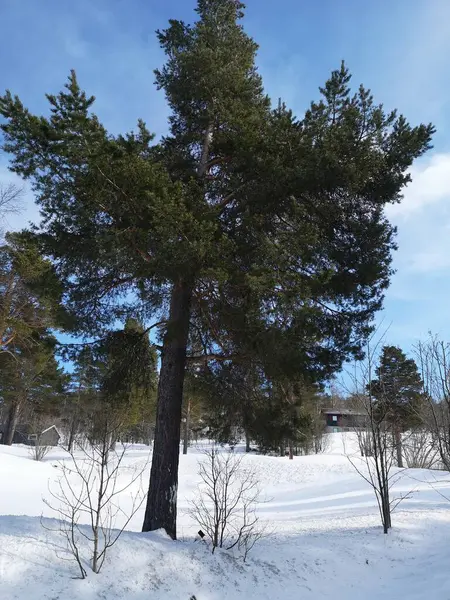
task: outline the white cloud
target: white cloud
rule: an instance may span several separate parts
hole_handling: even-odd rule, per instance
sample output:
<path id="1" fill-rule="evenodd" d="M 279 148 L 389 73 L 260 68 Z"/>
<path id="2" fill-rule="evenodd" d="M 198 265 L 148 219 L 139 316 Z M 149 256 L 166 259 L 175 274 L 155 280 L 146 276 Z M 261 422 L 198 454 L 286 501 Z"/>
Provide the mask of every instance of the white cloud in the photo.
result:
<path id="1" fill-rule="evenodd" d="M 416 298 L 424 292 L 416 275 L 431 276 L 450 270 L 450 236 L 449 225 L 450 221 L 449 208 L 446 203 L 438 203 L 425 209 L 410 213 L 406 219 L 401 219 L 397 221 L 398 233 L 398 243 L 399 249 L 394 256 L 394 264 L 397 270 L 397 274 L 393 284 L 410 281 L 408 287 Z"/>
<path id="2" fill-rule="evenodd" d="M 442 247 L 440 251 L 428 251 L 416 253 L 411 258 L 409 270 L 415 273 L 428 273 L 438 271 L 446 270 L 450 268 L 450 258 L 448 245 Z"/>
<path id="3" fill-rule="evenodd" d="M 429 205 L 436 204 L 446 200 L 450 201 L 450 153 L 437 153 L 432 155 L 430 159 L 422 161 L 412 167 L 411 172 L 412 181 L 407 187 L 404 194 L 404 198 L 400 204 L 387 206 L 386 212 L 389 217 L 407 217 L 422 210 Z"/>

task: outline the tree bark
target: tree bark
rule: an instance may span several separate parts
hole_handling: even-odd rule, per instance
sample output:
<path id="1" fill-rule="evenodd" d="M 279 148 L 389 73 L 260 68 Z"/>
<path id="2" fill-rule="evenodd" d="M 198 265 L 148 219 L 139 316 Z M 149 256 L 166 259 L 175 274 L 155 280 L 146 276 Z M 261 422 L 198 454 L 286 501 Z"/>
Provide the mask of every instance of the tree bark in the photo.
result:
<path id="1" fill-rule="evenodd" d="M 158 391 L 158 398 L 150 482 L 143 526 L 143 531 L 151 531 L 163 528 L 172 539 L 176 539 L 177 494 L 183 389 L 192 295 L 192 286 L 185 281 L 180 280 L 174 284 L 172 291 L 168 327 L 163 344 Z"/>
<path id="2" fill-rule="evenodd" d="M 73 449 L 75 438 L 76 432 L 78 428 L 78 421 L 77 417 L 73 417 L 71 422 L 70 431 L 69 429 L 68 448 L 68 452 L 71 453 Z"/>
<path id="3" fill-rule="evenodd" d="M 190 422 L 191 402 L 189 398 L 187 405 L 185 422 L 184 423 L 184 431 L 183 450 L 183 454 L 187 454 L 189 443 L 189 436 Z"/>
<path id="4" fill-rule="evenodd" d="M 398 467 L 403 468 L 402 444 L 401 431 L 400 426 L 396 425 L 394 427 L 394 435 L 395 445 L 397 457 L 397 463 Z"/>
<path id="5" fill-rule="evenodd" d="M 391 527 L 391 513 L 390 504 L 389 493 L 388 489 L 383 487 L 381 491 L 381 500 L 383 519 L 382 517 L 383 524 L 383 528 L 384 534 L 388 534 L 389 530 Z M 388 482 L 385 483 L 388 485 Z"/>
<path id="6" fill-rule="evenodd" d="M 246 430 L 245 434 L 246 446 L 246 453 L 249 453 L 251 449 L 250 446 L 250 438 L 248 433 Z"/>
<path id="7" fill-rule="evenodd" d="M 292 460 L 293 460 L 294 453 L 293 450 L 293 446 L 292 441 L 289 441 L 289 459 Z"/>
<path id="8" fill-rule="evenodd" d="M 18 423 L 21 405 L 21 401 L 14 401 L 10 407 L 8 413 L 5 430 L 4 431 L 2 440 L 2 444 L 5 445 L 11 446 L 13 442 L 14 436 L 16 429 Z"/>

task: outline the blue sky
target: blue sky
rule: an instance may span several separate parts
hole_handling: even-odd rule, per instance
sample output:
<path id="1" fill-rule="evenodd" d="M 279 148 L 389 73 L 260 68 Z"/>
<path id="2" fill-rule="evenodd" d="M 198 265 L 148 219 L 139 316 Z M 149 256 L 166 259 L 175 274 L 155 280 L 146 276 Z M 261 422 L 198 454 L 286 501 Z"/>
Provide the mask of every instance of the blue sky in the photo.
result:
<path id="1" fill-rule="evenodd" d="M 387 293 L 384 310 L 379 317 L 383 329 L 389 328 L 385 340 L 408 349 L 430 330 L 450 340 L 449 298 L 450 294 L 450 80 L 448 70 L 448 57 L 450 53 L 450 2 L 446 0 L 405 0 L 366 2 L 359 0 L 248 0 L 245 22 L 248 31 L 260 45 L 258 64 L 268 92 L 275 101 L 280 96 L 300 116 L 332 70 L 344 58 L 354 76 L 355 87 L 362 81 L 387 108 L 398 108 L 413 123 L 433 121 L 437 128 L 433 151 L 412 168 L 413 182 L 406 191 L 403 204 L 389 208 L 389 216 L 398 227 L 398 250 L 394 262 L 397 272 Z M 162 64 L 163 56 L 156 42 L 154 30 L 165 26 L 169 18 L 192 19 L 194 0 L 2 0 L 2 20 L 0 86 L 18 94 L 32 111 L 46 111 L 45 92 L 58 92 L 71 68 L 76 69 L 81 85 L 97 98 L 95 110 L 109 129 L 116 132 L 132 129 L 140 116 L 157 135 L 165 132 L 167 113 L 163 94 L 154 89 L 153 69 Z M 26 211 L 19 217 L 9 217 L 9 226 L 15 229 L 38 217 L 31 195 L 26 195 Z M 0 155 L 0 181 L 13 179 L 6 169 L 7 157 Z"/>

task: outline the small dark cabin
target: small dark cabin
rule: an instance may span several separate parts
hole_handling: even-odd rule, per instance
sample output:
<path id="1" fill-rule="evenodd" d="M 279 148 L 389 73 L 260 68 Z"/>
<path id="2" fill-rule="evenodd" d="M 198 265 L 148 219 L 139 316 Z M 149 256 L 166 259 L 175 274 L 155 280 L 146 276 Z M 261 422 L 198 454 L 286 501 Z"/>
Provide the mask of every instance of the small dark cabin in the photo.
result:
<path id="1" fill-rule="evenodd" d="M 327 432 L 334 432 L 351 431 L 355 429 L 362 429 L 366 428 L 367 416 L 365 413 L 350 409 L 329 409 L 322 411 L 326 421 Z"/>

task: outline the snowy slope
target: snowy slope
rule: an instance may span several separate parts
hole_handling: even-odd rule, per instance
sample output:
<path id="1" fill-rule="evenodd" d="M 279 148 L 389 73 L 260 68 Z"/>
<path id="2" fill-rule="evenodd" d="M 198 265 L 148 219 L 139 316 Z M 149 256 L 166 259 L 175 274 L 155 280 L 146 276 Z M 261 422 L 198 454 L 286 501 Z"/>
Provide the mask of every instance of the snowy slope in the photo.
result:
<path id="1" fill-rule="evenodd" d="M 42 501 L 57 476 L 56 461 L 65 457 L 63 451 L 55 450 L 40 464 L 31 460 L 25 447 L 0 448 L 0 600 L 85 600 L 96 599 L 119 600 L 188 600 L 194 593 L 197 600 L 272 599 L 289 599 L 381 600 L 397 598 L 439 600 L 450 599 L 450 578 L 447 573 L 450 560 L 450 503 L 441 494 L 450 497 L 450 478 L 448 474 L 408 469 L 397 486 L 397 492 L 415 491 L 411 498 L 403 502 L 393 516 L 394 530 L 387 536 L 382 535 L 375 499 L 370 488 L 355 472 L 344 454 L 352 445 L 351 439 L 332 433 L 333 446 L 328 454 L 289 459 L 251 455 L 244 462 L 257 470 L 267 501 L 261 508 L 261 517 L 268 521 L 271 534 L 254 549 L 246 564 L 226 552 L 211 554 L 205 545 L 193 540 L 197 528 L 185 513 L 189 499 L 196 491 L 199 449 L 191 449 L 189 455 L 180 457 L 179 530 L 181 541 L 171 542 L 160 532 L 149 534 L 139 533 L 143 515 L 143 508 L 110 552 L 101 575 L 89 574 L 85 581 L 72 578 L 77 575 L 76 565 L 67 560 L 62 538 L 41 526 L 41 513 L 46 527 L 52 527 L 54 516 Z M 148 461 L 148 449 L 135 447 L 127 453 L 127 465 L 141 465 Z M 125 493 L 121 504 L 130 502 Z"/>

